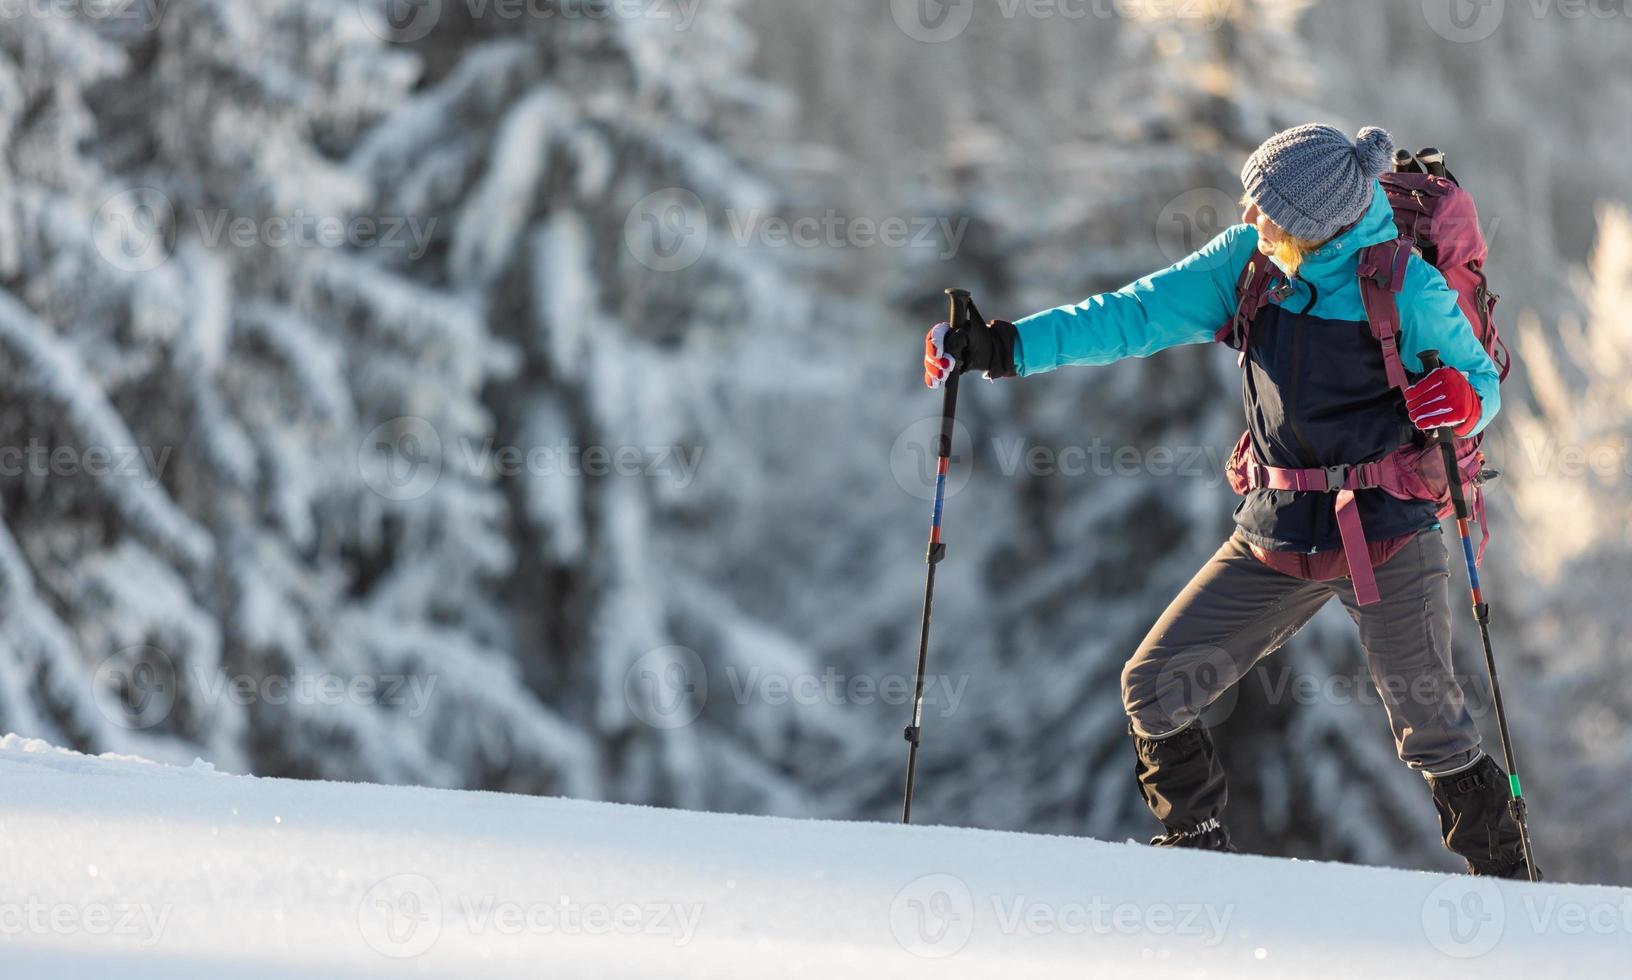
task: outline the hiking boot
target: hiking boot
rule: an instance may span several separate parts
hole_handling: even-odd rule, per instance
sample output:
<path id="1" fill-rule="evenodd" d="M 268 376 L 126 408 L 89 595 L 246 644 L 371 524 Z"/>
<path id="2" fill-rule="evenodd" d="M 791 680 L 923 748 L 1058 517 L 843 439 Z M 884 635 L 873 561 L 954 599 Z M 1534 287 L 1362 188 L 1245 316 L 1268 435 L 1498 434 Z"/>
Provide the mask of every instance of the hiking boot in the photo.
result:
<path id="1" fill-rule="evenodd" d="M 1150 841 L 1150 845 L 1159 847 L 1182 848 L 1239 853 L 1231 840 L 1227 829 L 1214 817 L 1208 820 L 1192 830 L 1181 832 L 1172 832 L 1154 837 Z"/>
<path id="2" fill-rule="evenodd" d="M 1156 846 L 1235 851 L 1228 833 L 1219 820 L 1227 796 L 1224 774 L 1210 736 L 1198 723 L 1162 739 L 1145 738 L 1130 730 L 1137 756 L 1135 772 L 1141 795 L 1166 832 L 1150 841 Z"/>
<path id="3" fill-rule="evenodd" d="M 1464 859 L 1470 874 L 1506 878 L 1529 879 L 1529 870 L 1524 858 L 1520 829 L 1513 814 L 1507 773 L 1487 754 L 1466 769 L 1446 775 L 1425 774 L 1440 821 L 1445 847 Z"/>

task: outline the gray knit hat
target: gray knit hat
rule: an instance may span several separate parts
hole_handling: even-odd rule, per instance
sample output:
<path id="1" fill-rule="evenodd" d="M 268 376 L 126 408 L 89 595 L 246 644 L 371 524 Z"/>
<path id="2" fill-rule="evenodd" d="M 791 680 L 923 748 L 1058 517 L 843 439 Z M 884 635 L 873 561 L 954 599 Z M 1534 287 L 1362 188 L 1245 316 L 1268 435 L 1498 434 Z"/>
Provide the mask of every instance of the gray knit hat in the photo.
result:
<path id="1" fill-rule="evenodd" d="M 1391 166 L 1395 145 L 1389 132 L 1377 127 L 1363 127 L 1354 143 L 1331 125 L 1307 124 L 1282 131 L 1268 139 L 1248 158 L 1240 176 L 1245 189 L 1264 214 L 1294 237 L 1317 242 L 1328 240 L 1363 216 L 1372 201 L 1374 181 Z"/>

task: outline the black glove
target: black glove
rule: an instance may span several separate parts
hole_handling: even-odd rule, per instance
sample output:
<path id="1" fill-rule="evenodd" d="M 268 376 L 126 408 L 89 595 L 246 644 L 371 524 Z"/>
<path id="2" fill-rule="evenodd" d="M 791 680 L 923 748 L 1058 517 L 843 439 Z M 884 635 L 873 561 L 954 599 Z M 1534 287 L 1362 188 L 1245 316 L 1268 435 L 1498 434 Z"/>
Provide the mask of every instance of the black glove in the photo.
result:
<path id="1" fill-rule="evenodd" d="M 951 331 L 949 324 L 943 322 L 932 328 L 926 336 L 925 382 L 928 387 L 939 389 L 953 373 L 961 374 L 970 370 L 982 371 L 988 379 L 1017 377 L 1014 355 L 1018 334 L 1014 325 L 1008 321 L 994 320 L 986 324 L 972 323 L 963 331 Z"/>

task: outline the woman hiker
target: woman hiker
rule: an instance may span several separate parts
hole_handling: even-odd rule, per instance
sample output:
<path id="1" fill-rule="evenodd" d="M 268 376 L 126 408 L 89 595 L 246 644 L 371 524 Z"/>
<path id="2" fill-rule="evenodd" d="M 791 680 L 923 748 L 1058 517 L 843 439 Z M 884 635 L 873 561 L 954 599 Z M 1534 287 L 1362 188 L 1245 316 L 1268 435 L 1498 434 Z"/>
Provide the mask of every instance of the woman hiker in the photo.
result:
<path id="1" fill-rule="evenodd" d="M 1499 410 L 1498 373 L 1441 274 L 1418 255 L 1410 255 L 1397 299 L 1400 361 L 1415 380 L 1402 394 L 1389 378 L 1381 348 L 1369 325 L 1357 274 L 1363 248 L 1398 238 L 1392 209 L 1378 178 L 1392 164 L 1393 140 L 1385 130 L 1367 127 L 1353 142 L 1331 126 L 1306 125 L 1276 134 L 1251 155 L 1243 168 L 1243 220 L 1177 264 L 1116 290 L 1011 323 L 974 324 L 955 358 L 946 349 L 947 324 L 936 325 L 926 339 L 926 382 L 936 388 L 954 372 L 981 371 L 990 379 L 1035 375 L 1065 365 L 1101 365 L 1179 345 L 1211 342 L 1238 311 L 1238 286 L 1255 251 L 1269 257 L 1285 281 L 1244 325 L 1244 394 L 1252 468 L 1344 474 L 1387 457 L 1441 426 L 1467 437 L 1482 430 Z M 1226 797 L 1224 773 L 1210 736 L 1198 720 L 1204 709 L 1336 596 L 1355 623 L 1401 759 L 1426 777 L 1447 845 L 1476 874 L 1527 878 L 1518 825 L 1508 810 L 1507 776 L 1482 747 L 1451 664 L 1447 558 L 1434 501 L 1326 482 L 1320 490 L 1274 489 L 1262 479 L 1250 483 L 1234 515 L 1237 529 L 1164 612 L 1124 668 L 1121 687 L 1137 757 L 1136 774 L 1142 796 L 1166 831 L 1153 845 L 1234 851 L 1221 816 Z M 1436 349 L 1444 366 L 1426 371 L 1420 354 Z"/>

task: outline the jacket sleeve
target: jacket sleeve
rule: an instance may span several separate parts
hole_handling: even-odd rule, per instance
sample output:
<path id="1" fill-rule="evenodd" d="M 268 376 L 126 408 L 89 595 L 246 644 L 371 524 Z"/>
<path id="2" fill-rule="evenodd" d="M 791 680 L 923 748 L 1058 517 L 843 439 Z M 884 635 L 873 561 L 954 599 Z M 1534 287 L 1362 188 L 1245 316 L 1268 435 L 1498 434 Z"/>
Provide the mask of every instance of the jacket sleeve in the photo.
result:
<path id="1" fill-rule="evenodd" d="M 1235 310 L 1238 278 L 1257 245 L 1257 229 L 1240 223 L 1225 230 L 1204 247 L 1170 267 L 1111 292 L 1093 296 L 1076 305 L 1040 312 L 1017 323 L 1016 369 L 1021 376 L 1042 373 L 1064 365 L 1109 363 L 1128 357 L 1144 357 L 1172 346 L 1212 341 L 1217 330 Z"/>
<path id="2" fill-rule="evenodd" d="M 1459 306 L 1456 293 L 1450 288 L 1439 271 L 1413 254 L 1399 301 L 1401 322 L 1401 349 L 1403 366 L 1414 374 L 1423 370 L 1420 355 L 1423 350 L 1436 349 L 1443 364 L 1459 371 L 1466 377 L 1479 397 L 1482 411 L 1479 423 L 1471 434 L 1482 432 L 1500 411 L 1499 372 Z"/>

